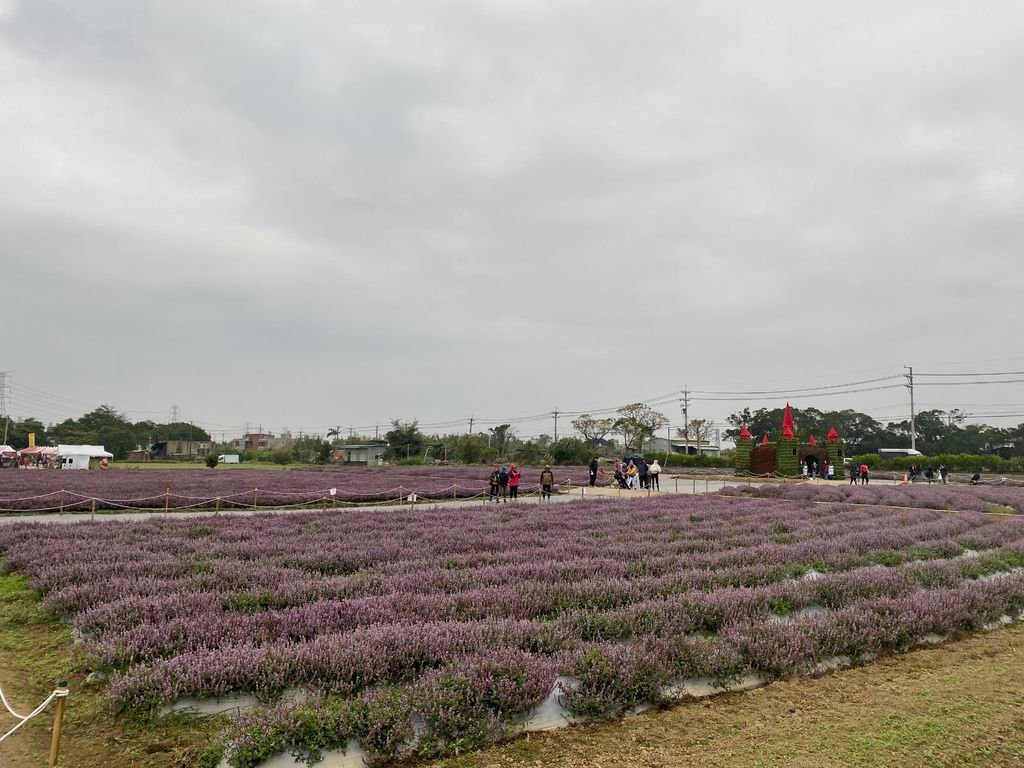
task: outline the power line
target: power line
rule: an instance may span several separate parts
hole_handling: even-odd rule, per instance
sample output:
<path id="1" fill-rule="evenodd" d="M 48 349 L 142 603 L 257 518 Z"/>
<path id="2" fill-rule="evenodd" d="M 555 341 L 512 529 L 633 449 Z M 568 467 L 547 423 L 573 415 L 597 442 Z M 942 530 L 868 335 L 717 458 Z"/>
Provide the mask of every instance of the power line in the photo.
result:
<path id="1" fill-rule="evenodd" d="M 883 386 L 845 390 L 841 391 L 816 391 L 801 395 L 808 399 L 820 397 L 826 397 L 903 388 L 906 384 L 892 384 Z M 691 399 L 697 401 L 749 401 L 751 397 L 692 397 Z M 791 394 L 776 396 L 758 397 L 759 400 L 787 400 L 791 398 Z M 691 394 L 695 391 L 691 390 Z"/>
<path id="2" fill-rule="evenodd" d="M 1007 371 L 1005 372 L 988 372 L 966 373 L 918 373 L 917 376 L 936 377 L 965 377 L 988 376 L 1015 376 L 1024 375 L 1024 371 Z"/>
<path id="3" fill-rule="evenodd" d="M 729 395 L 789 395 L 846 388 L 892 380 L 903 377 L 897 374 L 888 376 L 834 385 L 826 385 L 815 387 L 780 390 L 742 391 L 725 391 L 689 390 L 694 394 Z"/>
<path id="4" fill-rule="evenodd" d="M 1024 379 L 1000 379 L 996 380 L 966 381 L 947 382 L 943 381 L 939 382 L 932 381 L 928 382 L 921 382 L 918 386 L 960 386 L 983 385 L 1005 384 L 1024 383 Z"/>

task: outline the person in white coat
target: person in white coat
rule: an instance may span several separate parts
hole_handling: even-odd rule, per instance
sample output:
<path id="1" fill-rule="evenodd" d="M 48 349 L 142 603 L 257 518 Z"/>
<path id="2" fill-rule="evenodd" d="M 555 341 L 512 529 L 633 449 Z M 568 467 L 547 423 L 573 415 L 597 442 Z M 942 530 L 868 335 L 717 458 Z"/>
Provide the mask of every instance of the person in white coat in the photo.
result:
<path id="1" fill-rule="evenodd" d="M 648 472 L 650 479 L 650 485 L 655 490 L 660 490 L 659 477 L 662 470 L 657 458 L 649 466 Z"/>

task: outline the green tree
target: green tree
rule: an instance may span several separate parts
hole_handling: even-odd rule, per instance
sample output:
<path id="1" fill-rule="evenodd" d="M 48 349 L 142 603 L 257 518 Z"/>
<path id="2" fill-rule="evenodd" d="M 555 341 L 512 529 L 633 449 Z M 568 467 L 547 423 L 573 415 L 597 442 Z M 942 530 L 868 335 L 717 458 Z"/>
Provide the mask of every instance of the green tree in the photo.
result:
<path id="1" fill-rule="evenodd" d="M 554 463 L 564 465 L 575 465 L 588 464 L 593 455 L 593 450 L 587 442 L 578 438 L 566 437 L 554 442 L 549 446 L 549 453 Z"/>
<path id="2" fill-rule="evenodd" d="M 19 421 L 11 420 L 8 430 L 7 443 L 12 447 L 19 450 L 28 447 L 28 433 L 34 433 L 37 446 L 48 444 L 49 436 L 45 427 L 42 422 L 34 418 L 26 418 Z"/>
<path id="3" fill-rule="evenodd" d="M 392 429 L 384 435 L 388 445 L 387 457 L 392 460 L 416 457 L 421 456 L 424 450 L 425 438 L 418 428 L 418 421 L 403 422 L 399 420 L 391 421 Z"/>
<path id="4" fill-rule="evenodd" d="M 471 435 L 467 434 L 457 436 L 452 440 L 449 450 L 449 456 L 459 462 L 467 464 L 474 464 L 493 461 L 497 455 L 497 451 L 489 445 L 487 439 L 481 435 Z"/>
<path id="5" fill-rule="evenodd" d="M 498 457 L 505 457 L 509 439 L 514 438 L 514 432 L 510 424 L 504 424 L 490 429 L 493 439 L 493 446 Z"/>
<path id="6" fill-rule="evenodd" d="M 271 460 L 276 464 L 285 465 L 289 464 L 293 458 L 293 451 L 291 446 L 282 445 L 274 448 L 270 451 Z"/>
<path id="7" fill-rule="evenodd" d="M 547 456 L 547 450 L 550 444 L 550 440 L 546 445 L 537 439 L 524 441 L 518 444 L 515 450 L 514 455 L 515 460 L 521 464 L 538 464 L 543 462 Z"/>

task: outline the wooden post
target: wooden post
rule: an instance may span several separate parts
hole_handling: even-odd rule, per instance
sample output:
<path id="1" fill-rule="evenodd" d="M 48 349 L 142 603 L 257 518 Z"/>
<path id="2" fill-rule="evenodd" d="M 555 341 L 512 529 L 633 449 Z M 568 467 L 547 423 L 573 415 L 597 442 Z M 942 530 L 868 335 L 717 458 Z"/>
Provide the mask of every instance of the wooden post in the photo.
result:
<path id="1" fill-rule="evenodd" d="M 705 480 L 705 494 L 709 493 L 709 482 L 707 478 Z"/>
<path id="2" fill-rule="evenodd" d="M 258 499 L 258 488 L 254 488 L 253 507 L 254 511 L 255 510 L 257 509 Z"/>
<path id="3" fill-rule="evenodd" d="M 678 477 L 676 477 L 674 478 L 675 488 L 675 492 L 678 493 Z"/>
<path id="4" fill-rule="evenodd" d="M 95 518 L 96 504 L 96 500 L 97 499 L 93 498 L 91 504 L 91 521 L 94 522 Z"/>
<path id="5" fill-rule="evenodd" d="M 696 494 L 696 478 L 692 478 L 692 490 L 693 494 Z"/>
<path id="6" fill-rule="evenodd" d="M 165 513 L 169 511 L 169 488 L 165 488 Z"/>
<path id="7" fill-rule="evenodd" d="M 453 484 L 452 491 L 452 496 L 453 500 L 457 500 L 457 484 Z"/>
<path id="8" fill-rule="evenodd" d="M 215 515 L 219 514 L 221 502 L 221 498 L 219 496 L 216 498 Z"/>
<path id="9" fill-rule="evenodd" d="M 57 698 L 51 741 L 49 760 L 49 766 L 52 768 L 57 764 L 59 757 L 59 751 L 65 705 L 67 681 L 62 680 L 58 682 L 58 687 L 65 690 L 65 694 Z"/>
<path id="10" fill-rule="evenodd" d="M 62 489 L 60 493 L 61 494 L 60 499 L 60 511 L 62 514 L 64 510 L 65 500 L 65 491 Z"/>

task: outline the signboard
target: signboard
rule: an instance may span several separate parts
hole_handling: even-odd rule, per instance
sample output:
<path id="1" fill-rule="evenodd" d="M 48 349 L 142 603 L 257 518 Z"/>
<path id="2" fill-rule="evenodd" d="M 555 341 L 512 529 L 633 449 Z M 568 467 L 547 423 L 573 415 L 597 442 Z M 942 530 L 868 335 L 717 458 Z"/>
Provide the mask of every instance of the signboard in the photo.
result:
<path id="1" fill-rule="evenodd" d="M 35 437 L 35 432 L 31 432 L 27 434 L 28 440 L 28 448 L 36 448 Z"/>

